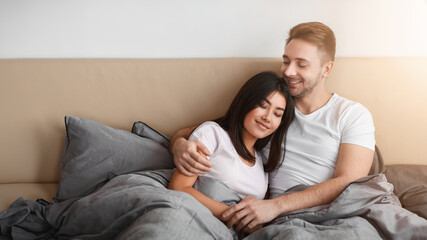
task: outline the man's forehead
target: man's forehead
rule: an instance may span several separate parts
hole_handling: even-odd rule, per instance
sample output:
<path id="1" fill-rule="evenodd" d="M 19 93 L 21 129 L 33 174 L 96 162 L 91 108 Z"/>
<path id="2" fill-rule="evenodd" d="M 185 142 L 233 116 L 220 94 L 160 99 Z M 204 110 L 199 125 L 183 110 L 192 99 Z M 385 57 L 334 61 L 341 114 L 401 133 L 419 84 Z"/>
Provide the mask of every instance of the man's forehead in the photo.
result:
<path id="1" fill-rule="evenodd" d="M 284 53 L 282 57 L 285 58 L 300 60 L 309 61 L 319 57 L 319 53 L 318 48 L 315 44 L 299 39 L 293 39 L 286 45 L 284 49 Z"/>

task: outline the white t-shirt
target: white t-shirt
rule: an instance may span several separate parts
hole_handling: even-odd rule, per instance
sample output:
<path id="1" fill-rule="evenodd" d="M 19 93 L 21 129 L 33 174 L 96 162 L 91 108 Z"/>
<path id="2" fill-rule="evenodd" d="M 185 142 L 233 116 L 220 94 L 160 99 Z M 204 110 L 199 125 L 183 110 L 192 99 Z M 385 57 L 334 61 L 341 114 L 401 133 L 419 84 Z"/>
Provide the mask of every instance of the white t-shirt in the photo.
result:
<path id="1" fill-rule="evenodd" d="M 339 149 L 341 143 L 349 143 L 359 145 L 370 149 L 374 151 L 375 147 L 374 126 L 372 117 L 369 111 L 362 105 L 334 94 L 325 106 L 310 114 L 306 115 L 302 114 L 299 110 L 295 109 L 295 118 L 290 126 L 287 134 L 285 159 L 282 165 L 277 171 L 270 173 L 270 190 L 272 194 L 279 194 L 299 184 L 310 185 L 314 185 L 332 178 L 338 157 Z M 264 154 L 268 152 L 269 148 L 265 148 Z"/>
<path id="2" fill-rule="evenodd" d="M 211 170 L 205 174 L 200 174 L 202 175 L 217 179 L 224 183 L 228 187 L 235 192 L 242 198 L 251 195 L 258 199 L 263 199 L 267 190 L 268 184 L 268 174 L 264 172 L 262 158 L 259 153 L 256 152 L 256 161 L 253 167 L 249 166 L 242 161 L 233 145 L 227 132 L 215 122 L 207 121 L 194 130 L 189 139 L 192 140 L 200 140 L 207 147 L 211 154 L 208 158 L 212 165 Z"/>

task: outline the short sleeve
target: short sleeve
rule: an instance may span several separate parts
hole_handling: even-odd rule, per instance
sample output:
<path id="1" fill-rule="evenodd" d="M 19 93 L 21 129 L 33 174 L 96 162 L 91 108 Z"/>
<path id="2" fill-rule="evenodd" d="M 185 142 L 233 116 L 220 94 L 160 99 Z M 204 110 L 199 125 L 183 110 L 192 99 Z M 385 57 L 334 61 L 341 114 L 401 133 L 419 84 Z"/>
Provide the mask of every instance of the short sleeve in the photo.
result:
<path id="1" fill-rule="evenodd" d="M 198 140 L 200 141 L 207 147 L 211 154 L 213 154 L 218 147 L 218 145 L 220 141 L 222 135 L 227 134 L 217 123 L 209 121 L 207 121 L 202 124 L 193 131 L 189 138 L 189 140 Z"/>
<path id="2" fill-rule="evenodd" d="M 341 143 L 347 143 L 359 145 L 375 151 L 375 129 L 372 117 L 368 109 L 358 103 L 354 103 L 345 113 L 343 117 L 341 122 L 342 126 L 342 134 Z"/>

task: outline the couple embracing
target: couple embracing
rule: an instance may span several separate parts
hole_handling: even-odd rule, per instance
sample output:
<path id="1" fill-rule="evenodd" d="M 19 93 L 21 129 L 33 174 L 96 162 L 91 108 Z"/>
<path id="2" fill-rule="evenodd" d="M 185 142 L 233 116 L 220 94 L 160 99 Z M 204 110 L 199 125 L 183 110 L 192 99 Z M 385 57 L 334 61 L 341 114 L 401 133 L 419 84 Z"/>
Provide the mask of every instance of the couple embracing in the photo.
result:
<path id="1" fill-rule="evenodd" d="M 336 46 L 334 32 L 327 26 L 318 22 L 301 23 L 291 29 L 285 45 L 281 70 L 282 78 L 271 72 L 259 73 L 248 80 L 240 89 L 224 117 L 195 126 L 179 130 L 174 135 L 171 142 L 171 148 L 177 168 L 168 188 L 189 193 L 210 210 L 215 216 L 240 232 L 252 233 L 281 214 L 301 209 L 329 203 L 337 197 L 347 184 L 368 174 L 372 163 L 375 148 L 374 127 L 372 116 L 366 108 L 360 104 L 326 91 L 325 86 L 326 80 L 333 68 Z M 234 206 L 230 207 L 214 200 L 192 188 L 199 175 L 203 175 L 220 180 L 244 199 Z M 284 195 L 282 193 L 298 185 L 310 186 L 304 190 Z"/>

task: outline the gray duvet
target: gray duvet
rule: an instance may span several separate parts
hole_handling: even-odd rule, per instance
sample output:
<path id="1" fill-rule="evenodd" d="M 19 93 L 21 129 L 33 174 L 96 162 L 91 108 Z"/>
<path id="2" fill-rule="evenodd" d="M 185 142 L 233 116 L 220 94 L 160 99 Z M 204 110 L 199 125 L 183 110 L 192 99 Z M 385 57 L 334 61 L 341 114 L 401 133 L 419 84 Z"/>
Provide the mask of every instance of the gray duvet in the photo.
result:
<path id="1" fill-rule="evenodd" d="M 0 213 L 0 239 L 166 239 L 237 239 L 235 232 L 213 216 L 210 211 L 188 194 L 166 189 L 173 170 L 157 170 L 131 173 L 114 177 L 94 193 L 84 197 L 46 205 L 33 201 L 18 199 L 6 210 Z M 244 238 L 246 239 L 406 239 L 427 239 L 427 220 L 402 208 L 393 191 L 393 186 L 387 182 L 383 173 L 361 179 L 350 184 L 331 204 L 282 215 L 277 218 L 260 230 Z M 236 194 L 221 183 L 209 178 L 199 178 L 195 186 L 198 190 L 215 199 L 231 205 L 241 200 Z"/>
<path id="2" fill-rule="evenodd" d="M 372 176 L 364 177 L 348 185 L 340 195 L 330 204 L 302 210 L 282 215 L 277 218 L 260 230 L 247 237 L 247 239 L 427 239 L 427 220 L 401 207 L 400 202 L 393 192 L 393 185 L 387 182 L 384 173 Z M 301 190 L 302 186 L 293 191 Z"/>

